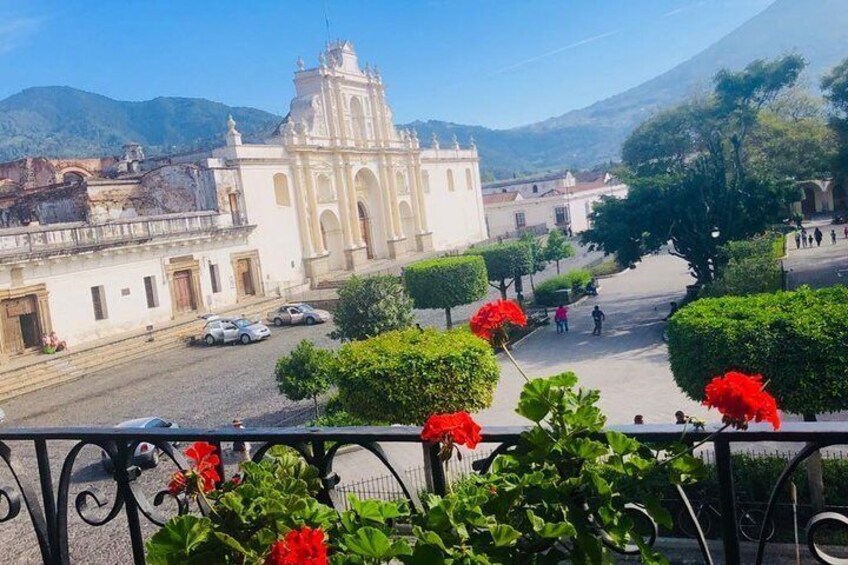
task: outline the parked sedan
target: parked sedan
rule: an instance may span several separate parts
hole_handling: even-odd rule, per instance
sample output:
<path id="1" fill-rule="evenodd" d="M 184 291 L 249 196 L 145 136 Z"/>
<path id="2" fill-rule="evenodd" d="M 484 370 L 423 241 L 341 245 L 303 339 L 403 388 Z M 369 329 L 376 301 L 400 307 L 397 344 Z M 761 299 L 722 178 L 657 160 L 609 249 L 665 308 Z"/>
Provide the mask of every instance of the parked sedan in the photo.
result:
<path id="1" fill-rule="evenodd" d="M 248 344 L 254 341 L 260 341 L 269 338 L 271 335 L 269 328 L 265 325 L 258 321 L 252 321 L 246 318 L 238 318 L 229 321 L 238 329 L 238 340 L 243 344 Z"/>
<path id="2" fill-rule="evenodd" d="M 209 346 L 220 344 L 234 343 L 239 340 L 240 334 L 239 328 L 229 319 L 217 317 L 211 319 L 204 326 L 202 339 Z"/>
<path id="3" fill-rule="evenodd" d="M 326 322 L 330 320 L 331 316 L 328 311 L 314 308 L 307 304 L 291 304 L 284 305 L 275 310 L 268 313 L 267 320 L 274 323 L 277 326 L 305 324 L 310 325 Z"/>
<path id="4" fill-rule="evenodd" d="M 146 442 L 140 442 L 136 447 L 131 462 L 132 465 L 136 465 L 140 467 L 156 467 L 159 462 L 161 450 L 154 445 Z M 178 425 L 158 417 L 146 417 L 126 421 L 119 424 L 115 427 L 120 429 L 133 428 L 145 429 L 158 428 L 178 428 Z M 114 469 L 114 464 L 112 460 L 105 451 L 101 451 L 101 462 L 103 467 L 106 472 L 111 473 Z M 177 443 L 172 444 L 177 447 Z"/>

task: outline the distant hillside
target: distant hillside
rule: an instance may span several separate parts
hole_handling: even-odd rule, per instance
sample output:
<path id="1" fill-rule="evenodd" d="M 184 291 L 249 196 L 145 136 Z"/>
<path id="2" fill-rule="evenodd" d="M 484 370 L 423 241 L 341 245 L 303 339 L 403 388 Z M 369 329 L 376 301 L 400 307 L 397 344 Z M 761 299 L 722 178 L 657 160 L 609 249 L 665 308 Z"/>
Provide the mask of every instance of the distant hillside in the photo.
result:
<path id="1" fill-rule="evenodd" d="M 228 115 L 232 114 L 241 132 L 249 139 L 270 131 L 282 120 L 279 116 L 252 108 L 232 107 L 202 99 L 163 97 L 141 102 L 117 101 L 104 96 L 66 87 L 38 87 L 27 89 L 0 102 L 0 160 L 9 160 L 26 156 L 40 155 L 57 157 L 107 155 L 118 153 L 123 145 L 129 141 L 141 143 L 149 155 L 203 148 L 222 144 Z"/>
<path id="2" fill-rule="evenodd" d="M 428 146 L 434 131 L 444 146 L 449 144 L 454 133 L 464 146 L 472 135 L 478 144 L 483 172 L 499 178 L 536 171 L 569 167 L 586 168 L 618 158 L 621 144 L 632 129 L 649 116 L 709 87 L 713 75 L 721 68 L 739 69 L 758 58 L 771 58 L 797 51 L 809 61 L 805 82 L 815 90 L 821 74 L 848 56 L 848 0 L 777 0 L 774 4 L 696 56 L 665 73 L 634 88 L 583 109 L 518 128 L 502 130 L 437 121 L 418 121 L 402 126 L 417 128 L 423 146 Z M 282 117 L 252 108 L 235 108 L 201 99 L 162 98 L 141 102 L 123 102 L 66 87 L 30 88 L 0 102 L 0 161 L 28 155 L 65 156 L 116 154 L 127 140 L 142 143 L 150 155 L 210 147 L 221 144 L 227 115 L 232 113 L 247 141 L 260 140 L 278 124 Z"/>

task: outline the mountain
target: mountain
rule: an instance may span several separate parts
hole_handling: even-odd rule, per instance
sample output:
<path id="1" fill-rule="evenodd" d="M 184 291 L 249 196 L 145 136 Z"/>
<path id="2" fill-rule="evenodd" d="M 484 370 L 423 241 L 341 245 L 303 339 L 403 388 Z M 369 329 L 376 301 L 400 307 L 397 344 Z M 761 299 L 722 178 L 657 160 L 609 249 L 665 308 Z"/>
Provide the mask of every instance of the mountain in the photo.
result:
<path id="1" fill-rule="evenodd" d="M 35 155 L 60 157 L 118 154 L 125 143 L 132 141 L 142 144 L 149 156 L 171 152 L 205 148 L 222 144 L 228 115 L 232 114 L 246 140 L 257 139 L 272 131 L 282 118 L 273 114 L 252 108 L 232 107 L 202 99 L 166 97 L 140 102 L 117 101 L 107 97 L 67 87 L 38 87 L 27 89 L 0 102 L 0 161 Z"/>
<path id="2" fill-rule="evenodd" d="M 529 125 L 507 130 L 498 130 L 432 121 L 417 126 L 420 138 L 426 142 L 434 130 L 444 145 L 455 133 L 462 144 L 472 133 L 478 143 L 484 169 L 499 177 L 530 171 L 570 167 L 583 168 L 618 159 L 621 145 L 631 131 L 640 123 L 658 112 L 710 88 L 712 78 L 722 67 L 738 71 L 755 59 L 772 58 L 791 52 L 802 54 L 809 63 L 801 81 L 817 92 L 820 76 L 848 56 L 848 0 L 776 0 L 773 4 L 700 53 L 665 73 L 624 92 L 581 109 Z"/>
<path id="3" fill-rule="evenodd" d="M 586 168 L 618 158 L 621 144 L 636 125 L 657 112 L 709 88 L 712 77 L 720 68 L 740 69 L 755 59 L 776 57 L 789 52 L 799 53 L 808 60 L 805 82 L 815 91 L 821 75 L 848 55 L 848 0 L 776 0 L 773 4 L 705 50 L 667 72 L 636 87 L 582 109 L 522 127 L 503 130 L 439 121 L 417 121 L 400 127 L 416 127 L 423 146 L 429 146 L 431 137 L 435 132 L 443 147 L 449 145 L 454 134 L 463 146 L 475 137 L 485 175 L 501 178 L 518 174 L 569 167 Z M 256 109 L 232 107 L 202 99 L 162 98 L 140 102 L 124 102 L 66 87 L 29 88 L 0 102 L 0 161 L 33 155 L 56 156 L 80 156 L 116 154 L 127 141 L 142 143 L 149 155 L 211 147 L 222 143 L 227 115 L 232 113 L 247 141 L 260 140 L 274 129 L 282 117 Z"/>

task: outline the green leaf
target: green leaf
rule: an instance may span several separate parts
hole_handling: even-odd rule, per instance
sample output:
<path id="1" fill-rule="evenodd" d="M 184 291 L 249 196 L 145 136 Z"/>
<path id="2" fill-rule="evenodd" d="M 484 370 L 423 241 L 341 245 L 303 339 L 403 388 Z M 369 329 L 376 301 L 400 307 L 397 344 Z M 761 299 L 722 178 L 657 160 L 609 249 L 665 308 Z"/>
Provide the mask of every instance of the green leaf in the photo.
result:
<path id="1" fill-rule="evenodd" d="M 147 545 L 148 561 L 154 565 L 175 565 L 192 562 L 191 558 L 196 549 L 209 539 L 213 531 L 212 522 L 208 518 L 189 515 L 174 517 L 161 529 L 152 536 Z"/>
<path id="2" fill-rule="evenodd" d="M 392 545 L 387 535 L 378 529 L 373 527 L 366 526 L 359 529 L 353 534 L 346 534 L 344 537 L 344 542 L 348 549 L 361 556 L 376 559 L 383 560 L 393 557 L 392 550 Z"/>
<path id="3" fill-rule="evenodd" d="M 521 533 L 511 526 L 503 524 L 499 524 L 489 528 L 489 532 L 491 533 L 494 543 L 496 547 L 504 547 L 512 545 L 521 537 Z"/>
<path id="4" fill-rule="evenodd" d="M 608 442 L 614 453 L 621 456 L 636 452 L 640 446 L 639 442 L 619 432 L 613 431 L 606 431 L 606 437 Z"/>
<path id="5" fill-rule="evenodd" d="M 541 422 L 548 414 L 550 410 L 551 402 L 549 398 L 550 386 L 546 379 L 537 378 L 525 384 L 521 393 L 516 411 L 521 415 L 536 423 Z"/>

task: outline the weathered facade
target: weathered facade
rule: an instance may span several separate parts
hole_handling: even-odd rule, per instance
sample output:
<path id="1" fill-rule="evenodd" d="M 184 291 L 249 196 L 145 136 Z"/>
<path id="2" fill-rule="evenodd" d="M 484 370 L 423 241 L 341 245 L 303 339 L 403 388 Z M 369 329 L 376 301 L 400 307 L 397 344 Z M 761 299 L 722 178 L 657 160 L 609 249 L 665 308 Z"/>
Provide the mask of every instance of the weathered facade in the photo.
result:
<path id="1" fill-rule="evenodd" d="M 395 129 L 379 71 L 360 67 L 350 42 L 328 44 L 316 67 L 308 70 L 299 60 L 291 111 L 272 138 L 261 144 L 243 144 L 232 118 L 227 124 L 226 145 L 209 153 L 147 160 L 138 144 L 126 144 L 123 157 L 96 159 L 25 159 L 0 165 L 0 357 L 39 349 L 42 336 L 54 331 L 71 345 L 164 323 L 266 294 L 283 295 L 343 271 L 358 271 L 378 260 L 388 261 L 432 250 L 463 246 L 486 238 L 476 147 L 421 147 L 415 133 Z"/>

